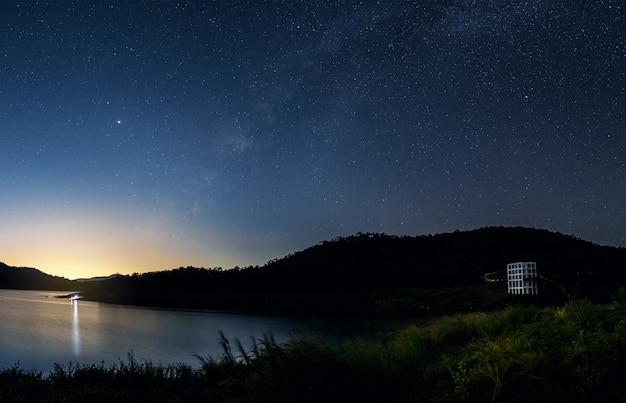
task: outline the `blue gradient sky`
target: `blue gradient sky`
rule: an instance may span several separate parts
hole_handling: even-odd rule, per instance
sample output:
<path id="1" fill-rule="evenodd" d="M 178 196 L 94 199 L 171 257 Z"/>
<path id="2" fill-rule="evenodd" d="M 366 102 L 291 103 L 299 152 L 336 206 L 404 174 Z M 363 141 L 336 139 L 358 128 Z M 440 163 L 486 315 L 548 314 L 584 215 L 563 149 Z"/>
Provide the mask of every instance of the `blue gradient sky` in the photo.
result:
<path id="1" fill-rule="evenodd" d="M 46 272 L 71 278 L 158 270 L 190 265 L 209 267 L 261 264 L 324 240 L 361 231 L 413 235 L 469 229 L 490 225 L 533 226 L 558 231 L 602 244 L 626 246 L 626 80 L 625 9 L 620 1 L 418 1 L 355 2 L 277 1 L 4 1 L 0 1 L 0 261 L 17 266 L 34 266 Z"/>

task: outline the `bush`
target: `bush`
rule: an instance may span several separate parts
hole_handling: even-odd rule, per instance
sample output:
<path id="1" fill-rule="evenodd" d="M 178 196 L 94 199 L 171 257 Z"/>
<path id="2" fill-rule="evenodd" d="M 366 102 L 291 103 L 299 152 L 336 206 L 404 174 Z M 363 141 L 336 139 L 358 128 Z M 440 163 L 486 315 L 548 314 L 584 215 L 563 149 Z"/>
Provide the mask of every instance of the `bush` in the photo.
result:
<path id="1" fill-rule="evenodd" d="M 620 287 L 612 297 L 613 304 L 615 308 L 621 310 L 625 310 L 626 308 L 626 287 Z"/>
<path id="2" fill-rule="evenodd" d="M 9 401 L 36 401 L 43 395 L 46 384 L 46 380 L 42 377 L 42 373 L 32 370 L 24 370 L 20 368 L 18 363 L 12 367 L 0 370 L 0 402 Z"/>

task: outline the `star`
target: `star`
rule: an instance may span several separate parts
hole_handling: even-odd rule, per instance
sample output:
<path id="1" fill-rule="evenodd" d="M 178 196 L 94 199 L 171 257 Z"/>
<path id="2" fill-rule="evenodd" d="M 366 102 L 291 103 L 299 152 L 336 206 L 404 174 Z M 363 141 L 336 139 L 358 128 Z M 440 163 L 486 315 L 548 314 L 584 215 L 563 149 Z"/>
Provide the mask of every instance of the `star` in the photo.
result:
<path id="1" fill-rule="evenodd" d="M 242 0 L 227 2 L 66 1 L 41 3 L 0 1 L 2 48 L 0 57 L 0 190 L 0 261 L 44 269 L 47 273 L 75 277 L 163 269 L 188 265 L 229 267 L 261 264 L 327 239 L 363 232 L 418 235 L 498 225 L 537 226 L 605 245 L 626 246 L 624 196 L 626 189 L 626 116 L 624 109 L 626 78 L 623 72 L 625 25 L 616 1 L 578 2 L 514 2 L 514 8 L 490 1 L 473 8 L 472 2 L 408 1 L 362 2 L 355 8 L 340 2 L 301 0 L 296 8 L 276 1 L 252 9 Z M 21 227 L 14 217 L 41 216 L 41 223 Z M 90 223 L 84 236 L 63 229 L 71 223 L 82 230 L 87 219 Z M 32 242 L 31 233 L 41 234 L 40 242 Z M 125 223 L 138 230 L 126 231 Z"/>

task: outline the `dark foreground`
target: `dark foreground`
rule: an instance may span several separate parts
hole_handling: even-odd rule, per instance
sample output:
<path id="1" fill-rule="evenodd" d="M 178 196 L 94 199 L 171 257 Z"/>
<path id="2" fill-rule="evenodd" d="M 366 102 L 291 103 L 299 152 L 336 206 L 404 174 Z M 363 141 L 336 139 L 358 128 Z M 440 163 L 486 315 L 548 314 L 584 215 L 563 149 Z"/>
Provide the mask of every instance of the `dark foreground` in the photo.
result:
<path id="1" fill-rule="evenodd" d="M 310 340 L 296 340 L 279 346 L 268 334 L 248 348 L 236 340 L 231 343 L 221 334 L 222 357 L 198 357 L 199 366 L 177 365 L 164 367 L 136 360 L 130 354 L 127 361 L 110 367 L 99 365 L 57 365 L 49 375 L 16 367 L 0 370 L 0 401 L 355 401 L 538 401 L 622 401 L 626 399 L 626 313 L 623 300 L 610 308 L 602 307 L 586 301 L 574 301 L 558 307 L 540 308 L 535 306 L 511 307 L 495 313 L 472 313 L 441 318 L 427 328 L 405 327 L 389 334 L 380 335 L 377 340 L 359 339 L 333 344 Z"/>

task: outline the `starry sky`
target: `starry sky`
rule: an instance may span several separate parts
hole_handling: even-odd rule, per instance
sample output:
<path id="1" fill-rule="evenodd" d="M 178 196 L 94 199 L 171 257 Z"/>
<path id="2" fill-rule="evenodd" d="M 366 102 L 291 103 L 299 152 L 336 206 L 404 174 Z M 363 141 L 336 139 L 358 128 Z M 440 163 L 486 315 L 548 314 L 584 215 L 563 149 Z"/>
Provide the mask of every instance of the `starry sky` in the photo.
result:
<path id="1" fill-rule="evenodd" d="M 179 266 L 224 267 L 260 265 L 325 240 L 361 232 L 420 235 L 491 226 L 530 226 L 565 233 L 604 245 L 626 246 L 626 7 L 622 1 L 507 0 L 339 1 L 286 0 L 282 1 L 0 0 L 0 260 L 10 265 L 36 267 L 47 273 L 71 278 L 172 269 Z"/>

